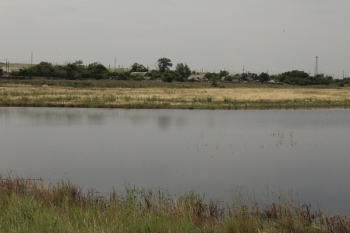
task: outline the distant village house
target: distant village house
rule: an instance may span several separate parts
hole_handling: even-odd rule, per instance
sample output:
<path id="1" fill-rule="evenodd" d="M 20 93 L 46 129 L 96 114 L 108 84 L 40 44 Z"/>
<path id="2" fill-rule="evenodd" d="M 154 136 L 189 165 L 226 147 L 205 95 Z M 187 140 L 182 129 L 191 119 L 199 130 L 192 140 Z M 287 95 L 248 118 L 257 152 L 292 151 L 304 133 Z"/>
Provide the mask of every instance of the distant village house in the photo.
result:
<path id="1" fill-rule="evenodd" d="M 204 75 L 206 74 L 193 74 L 188 77 L 188 81 L 194 81 L 203 82 L 207 82 L 208 80 L 208 78 Z"/>

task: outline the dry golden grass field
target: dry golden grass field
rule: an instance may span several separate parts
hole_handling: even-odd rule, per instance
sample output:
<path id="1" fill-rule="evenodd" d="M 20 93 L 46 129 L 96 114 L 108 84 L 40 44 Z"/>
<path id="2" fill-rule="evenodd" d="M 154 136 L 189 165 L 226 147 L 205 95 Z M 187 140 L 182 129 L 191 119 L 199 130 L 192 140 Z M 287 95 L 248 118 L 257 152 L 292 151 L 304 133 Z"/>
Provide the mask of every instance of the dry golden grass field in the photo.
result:
<path id="1" fill-rule="evenodd" d="M 42 107 L 46 106 L 55 107 L 95 107 L 118 108 L 147 108 L 188 109 L 259 109 L 322 108 L 350 108 L 350 88 L 322 87 L 323 88 L 285 86 L 281 87 L 271 86 L 238 86 L 227 88 L 213 88 L 208 85 L 204 86 L 192 86 L 189 88 L 176 88 L 170 85 L 158 86 L 152 86 L 139 88 L 127 87 L 85 87 L 81 88 L 42 84 L 37 85 L 6 83 L 0 83 L 0 106 L 35 106 Z"/>

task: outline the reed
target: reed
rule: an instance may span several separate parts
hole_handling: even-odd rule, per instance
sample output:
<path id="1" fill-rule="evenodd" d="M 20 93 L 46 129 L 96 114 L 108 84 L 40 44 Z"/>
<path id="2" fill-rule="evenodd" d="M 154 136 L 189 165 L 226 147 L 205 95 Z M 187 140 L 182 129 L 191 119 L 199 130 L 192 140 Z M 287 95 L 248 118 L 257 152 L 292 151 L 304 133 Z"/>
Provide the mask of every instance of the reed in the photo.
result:
<path id="1" fill-rule="evenodd" d="M 115 191 L 103 196 L 92 189 L 86 192 L 69 182 L 59 182 L 55 185 L 45 186 L 42 180 L 26 179 L 16 177 L 0 176 L 0 232 L 249 232 L 297 232 L 304 233 L 315 232 L 319 233 L 330 232 L 350 232 L 350 223 L 348 217 L 339 215 L 328 216 L 320 209 L 312 212 L 310 205 L 305 204 L 300 206 L 291 198 L 279 198 L 280 202 L 264 203 L 257 203 L 247 199 L 240 193 L 233 204 L 226 204 L 216 201 L 205 201 L 203 196 L 199 195 L 192 191 L 175 198 L 161 190 L 150 190 L 129 186 L 125 186 L 124 194 L 118 195 Z"/>

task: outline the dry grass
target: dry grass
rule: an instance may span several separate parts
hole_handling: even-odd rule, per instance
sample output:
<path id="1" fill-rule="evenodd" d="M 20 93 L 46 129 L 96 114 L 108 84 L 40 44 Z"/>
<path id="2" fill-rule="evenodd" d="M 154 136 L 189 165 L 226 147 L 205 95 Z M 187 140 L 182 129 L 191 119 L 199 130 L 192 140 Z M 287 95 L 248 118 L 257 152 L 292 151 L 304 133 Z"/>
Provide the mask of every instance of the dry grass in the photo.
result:
<path id="1" fill-rule="evenodd" d="M 229 88 L 179 88 L 159 87 L 137 88 L 124 88 L 120 87 L 112 88 L 101 88 L 97 87 L 89 88 L 79 88 L 55 86 L 48 86 L 48 87 L 17 84 L 6 84 L 2 83 L 0 87 L 0 105 L 5 106 L 47 106 L 70 107 L 106 107 L 129 108 L 182 108 L 213 109 L 270 108 L 294 108 L 317 107 L 350 107 L 350 88 L 324 88 L 320 89 L 312 88 L 304 88 L 286 87 L 282 88 L 266 87 L 253 87 L 247 88 L 243 87 Z"/>

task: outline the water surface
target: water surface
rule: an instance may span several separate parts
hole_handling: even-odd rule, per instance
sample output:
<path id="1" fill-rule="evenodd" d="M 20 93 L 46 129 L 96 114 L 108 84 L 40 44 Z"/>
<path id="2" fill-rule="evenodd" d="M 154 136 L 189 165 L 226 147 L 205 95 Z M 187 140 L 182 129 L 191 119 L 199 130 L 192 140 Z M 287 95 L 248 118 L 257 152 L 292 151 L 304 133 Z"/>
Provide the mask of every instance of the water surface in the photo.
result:
<path id="1" fill-rule="evenodd" d="M 320 205 L 331 213 L 350 213 L 350 181 L 349 157 L 350 145 L 350 110 L 242 110 L 236 111 L 214 110 L 144 110 L 33 108 L 12 108 L 0 107 L 0 173 L 16 175 L 23 177 L 42 178 L 48 183 L 54 183 L 61 179 L 67 179 L 85 189 L 92 188 L 102 192 L 110 192 L 113 186 L 117 191 L 122 191 L 125 184 L 148 188 L 162 188 L 177 196 L 192 189 L 211 198 L 231 202 L 233 198 L 233 191 L 238 187 L 248 192 L 258 200 L 264 199 L 267 192 L 293 191 L 300 201 Z"/>

